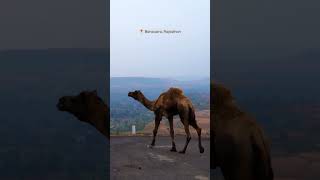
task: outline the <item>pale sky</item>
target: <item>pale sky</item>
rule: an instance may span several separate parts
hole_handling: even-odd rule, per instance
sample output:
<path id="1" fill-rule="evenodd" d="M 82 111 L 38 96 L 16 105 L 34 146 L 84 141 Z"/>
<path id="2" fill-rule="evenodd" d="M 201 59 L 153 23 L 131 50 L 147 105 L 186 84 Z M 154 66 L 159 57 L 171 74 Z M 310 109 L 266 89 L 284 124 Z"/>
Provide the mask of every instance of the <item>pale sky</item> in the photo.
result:
<path id="1" fill-rule="evenodd" d="M 110 27 L 111 33 L 110 37 L 111 69 L 111 77 L 143 76 L 144 77 L 209 77 L 210 69 L 210 0 L 163 0 L 159 1 L 151 0 L 111 0 L 111 20 Z M 181 34 L 145 34 L 140 32 L 139 29 L 158 30 L 182 30 Z"/>

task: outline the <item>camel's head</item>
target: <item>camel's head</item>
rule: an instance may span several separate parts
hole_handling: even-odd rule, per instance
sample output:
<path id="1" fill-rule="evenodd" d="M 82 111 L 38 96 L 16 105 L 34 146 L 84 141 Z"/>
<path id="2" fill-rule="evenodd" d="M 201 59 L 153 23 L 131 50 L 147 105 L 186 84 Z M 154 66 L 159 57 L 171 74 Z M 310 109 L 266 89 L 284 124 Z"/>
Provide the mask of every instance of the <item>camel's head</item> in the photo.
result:
<path id="1" fill-rule="evenodd" d="M 137 91 L 130 92 L 129 91 L 128 96 L 133 98 L 138 101 L 142 100 L 143 96 L 142 92 L 139 90 L 135 90 Z"/>
<path id="2" fill-rule="evenodd" d="M 75 96 L 65 96 L 60 98 L 57 107 L 60 111 L 65 111 L 70 113 L 76 116 L 79 120 L 84 121 L 88 121 L 87 118 L 91 111 L 94 109 L 95 105 L 96 105 L 103 101 L 97 96 L 97 92 L 96 90 L 94 91 L 84 91 L 79 94 Z"/>
<path id="3" fill-rule="evenodd" d="M 230 90 L 229 90 L 223 86 L 219 84 L 213 83 L 211 83 L 211 98 L 213 99 L 212 104 L 213 102 L 213 107 L 218 106 L 224 106 L 228 104 L 232 104 L 234 103 L 234 99 L 232 95 Z"/>

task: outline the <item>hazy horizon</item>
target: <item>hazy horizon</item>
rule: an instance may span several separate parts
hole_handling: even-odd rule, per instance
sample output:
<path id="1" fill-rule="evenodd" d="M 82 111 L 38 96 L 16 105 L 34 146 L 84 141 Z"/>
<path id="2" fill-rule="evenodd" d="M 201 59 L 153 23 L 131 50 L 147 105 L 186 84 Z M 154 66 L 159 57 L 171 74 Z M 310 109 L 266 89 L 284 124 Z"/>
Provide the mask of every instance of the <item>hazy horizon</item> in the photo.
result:
<path id="1" fill-rule="evenodd" d="M 210 76 L 171 76 L 173 77 L 167 76 L 110 76 L 110 78 L 150 78 L 167 79 L 171 79 L 183 81 L 186 80 L 197 80 L 210 79 Z"/>

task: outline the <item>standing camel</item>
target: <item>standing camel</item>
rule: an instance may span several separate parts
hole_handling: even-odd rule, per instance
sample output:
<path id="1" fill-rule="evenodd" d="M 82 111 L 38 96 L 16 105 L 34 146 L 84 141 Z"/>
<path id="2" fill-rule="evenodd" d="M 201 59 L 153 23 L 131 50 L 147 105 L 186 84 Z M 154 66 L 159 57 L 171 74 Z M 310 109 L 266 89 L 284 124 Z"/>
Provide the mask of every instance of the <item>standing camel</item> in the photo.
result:
<path id="1" fill-rule="evenodd" d="M 221 169 L 225 180 L 273 180 L 273 171 L 271 166 L 270 153 L 270 149 L 261 127 L 256 123 L 255 119 L 240 110 L 235 103 L 230 91 L 224 87 L 213 82 L 211 85 L 211 106 L 212 110 L 210 127 L 211 131 L 213 144 L 211 146 L 211 160 L 214 168 L 218 165 Z"/>
<path id="2" fill-rule="evenodd" d="M 184 95 L 182 90 L 177 88 L 170 88 L 169 90 L 163 93 L 159 96 L 157 100 L 153 101 L 148 100 L 143 94 L 142 92 L 138 90 L 128 93 L 128 96 L 138 101 L 144 105 L 149 110 L 154 112 L 155 116 L 155 126 L 153 132 L 153 138 L 151 144 L 152 148 L 155 144 L 155 140 L 160 122 L 164 116 L 169 120 L 170 128 L 170 134 L 172 142 L 172 146 L 171 151 L 176 152 L 176 146 L 174 140 L 173 117 L 175 115 L 179 115 L 182 123 L 183 123 L 186 134 L 186 140 L 184 148 L 179 153 L 185 153 L 189 142 L 191 140 L 191 136 L 189 130 L 189 124 L 197 131 L 198 137 L 198 144 L 200 153 L 204 153 L 204 148 L 202 147 L 201 140 L 201 128 L 197 124 L 194 109 L 192 104 L 190 100 Z"/>
<path id="3" fill-rule="evenodd" d="M 108 139 L 109 139 L 109 109 L 107 105 L 102 101 L 102 99 L 97 96 L 97 91 L 84 91 L 79 94 L 75 96 L 65 96 L 60 98 L 57 107 L 60 111 L 65 111 L 70 113 L 77 117 L 78 120 L 91 124 L 93 126 Z"/>

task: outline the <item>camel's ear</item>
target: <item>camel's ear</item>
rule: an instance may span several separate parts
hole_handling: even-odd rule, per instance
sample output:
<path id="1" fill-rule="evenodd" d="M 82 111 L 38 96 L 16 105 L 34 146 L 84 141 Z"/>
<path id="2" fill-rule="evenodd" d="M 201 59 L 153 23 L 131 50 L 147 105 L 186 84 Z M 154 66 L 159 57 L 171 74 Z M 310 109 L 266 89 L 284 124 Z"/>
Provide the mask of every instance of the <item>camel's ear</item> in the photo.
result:
<path id="1" fill-rule="evenodd" d="M 98 90 L 93 90 L 92 93 L 96 95 L 98 94 L 97 91 Z"/>

